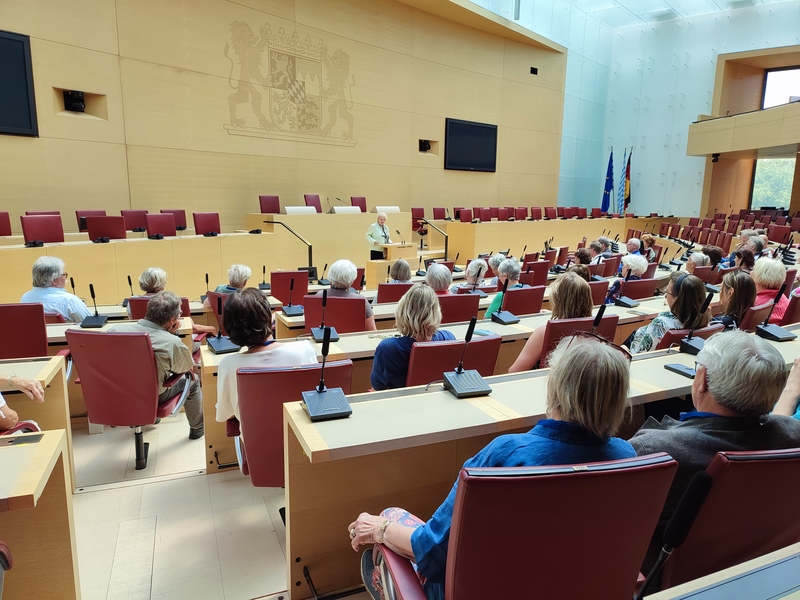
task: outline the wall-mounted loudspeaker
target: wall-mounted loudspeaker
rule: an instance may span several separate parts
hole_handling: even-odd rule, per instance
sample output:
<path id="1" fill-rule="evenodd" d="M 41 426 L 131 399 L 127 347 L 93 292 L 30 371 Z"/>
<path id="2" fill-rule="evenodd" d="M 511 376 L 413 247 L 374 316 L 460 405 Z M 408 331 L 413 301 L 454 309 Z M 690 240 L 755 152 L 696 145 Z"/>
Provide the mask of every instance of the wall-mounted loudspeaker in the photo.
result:
<path id="1" fill-rule="evenodd" d="M 63 90 L 64 104 L 65 111 L 80 112 L 85 112 L 84 92 L 80 91 Z"/>
<path id="2" fill-rule="evenodd" d="M 431 150 L 431 144 L 429 140 L 419 140 L 419 151 L 422 152 L 427 152 Z"/>

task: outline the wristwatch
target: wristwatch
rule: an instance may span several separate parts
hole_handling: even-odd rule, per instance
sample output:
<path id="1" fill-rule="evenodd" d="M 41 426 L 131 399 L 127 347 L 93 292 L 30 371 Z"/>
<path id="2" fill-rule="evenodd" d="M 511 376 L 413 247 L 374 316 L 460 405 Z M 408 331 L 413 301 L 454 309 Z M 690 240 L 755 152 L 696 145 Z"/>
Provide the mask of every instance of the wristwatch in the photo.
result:
<path id="1" fill-rule="evenodd" d="M 385 532 L 390 522 L 389 520 L 384 520 L 380 526 L 379 531 L 379 537 L 377 541 L 378 544 L 384 544 L 385 538 Z"/>

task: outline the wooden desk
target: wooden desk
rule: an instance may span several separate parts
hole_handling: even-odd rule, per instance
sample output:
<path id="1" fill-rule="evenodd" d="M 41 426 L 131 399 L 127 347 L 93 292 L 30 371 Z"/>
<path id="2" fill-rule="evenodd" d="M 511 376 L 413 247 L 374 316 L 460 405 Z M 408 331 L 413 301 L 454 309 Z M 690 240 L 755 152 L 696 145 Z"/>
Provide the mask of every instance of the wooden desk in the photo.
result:
<path id="1" fill-rule="evenodd" d="M 0 446 L 0 536 L 8 545 L 15 559 L 14 568 L 5 574 L 5 597 L 11 599 L 76 599 L 80 598 L 80 585 L 72 504 L 72 481 L 65 457 L 68 453 L 64 429 L 20 436 L 20 439 L 43 435 L 40 442 L 27 445 Z"/>
<path id="2" fill-rule="evenodd" d="M 381 244 L 378 246 L 384 249 L 386 261 L 395 261 L 401 259 L 406 259 L 411 265 L 417 258 L 417 245 L 406 243 L 394 243 L 390 244 Z"/>
<path id="3" fill-rule="evenodd" d="M 307 566 L 320 594 L 342 590 L 360 585 L 359 554 L 352 551 L 347 539 L 347 526 L 362 510 L 377 514 L 388 506 L 399 506 L 427 519 L 447 495 L 463 462 L 499 434 L 526 431 L 545 415 L 548 369 L 518 374 L 496 376 L 486 379 L 494 391 L 488 397 L 459 400 L 444 391 L 426 391 L 421 387 L 349 397 L 354 413 L 351 418 L 311 424 L 298 401 L 284 404 L 287 523 L 287 579 L 290 598 L 306 598 L 311 595 L 301 571 Z M 662 351 L 636 357 L 631 366 L 630 402 L 637 405 L 689 393 L 692 381 L 662 368 L 667 362 L 693 366 L 695 356 Z M 776 345 L 789 365 L 800 350 L 800 340 Z"/>

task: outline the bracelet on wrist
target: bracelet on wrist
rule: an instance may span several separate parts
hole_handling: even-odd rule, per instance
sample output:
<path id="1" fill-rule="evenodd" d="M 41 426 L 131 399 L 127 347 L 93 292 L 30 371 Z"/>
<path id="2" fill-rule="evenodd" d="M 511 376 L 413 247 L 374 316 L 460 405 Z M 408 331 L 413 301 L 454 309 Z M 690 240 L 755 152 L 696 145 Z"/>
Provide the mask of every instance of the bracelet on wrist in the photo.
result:
<path id="1" fill-rule="evenodd" d="M 389 525 L 391 521 L 385 519 L 380 526 L 379 531 L 379 537 L 377 541 L 378 544 L 384 544 L 385 540 L 385 532 Z"/>

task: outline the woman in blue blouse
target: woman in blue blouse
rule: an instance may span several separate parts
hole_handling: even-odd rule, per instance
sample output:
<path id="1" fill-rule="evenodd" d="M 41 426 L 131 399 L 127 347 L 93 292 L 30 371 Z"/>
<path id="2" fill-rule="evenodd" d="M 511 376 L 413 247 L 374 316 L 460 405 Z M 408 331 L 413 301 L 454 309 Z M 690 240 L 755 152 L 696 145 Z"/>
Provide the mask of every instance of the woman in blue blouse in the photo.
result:
<path id="1" fill-rule="evenodd" d="M 464 467 L 506 467 L 571 464 L 621 459 L 636 456 L 629 442 L 613 437 L 626 414 L 630 356 L 624 349 L 593 337 L 581 335 L 563 339 L 550 356 L 551 370 L 547 388 L 547 418 L 542 420 L 528 433 L 499 436 L 465 463 Z M 357 551 L 359 546 L 383 543 L 395 552 L 413 560 L 427 597 L 431 599 L 443 599 L 449 535 L 457 487 L 456 481 L 444 502 L 426 523 L 400 508 L 386 509 L 380 516 L 363 513 L 348 528 L 352 547 Z M 362 556 L 362 575 L 373 597 L 380 598 L 378 569 L 372 568 L 372 548 Z"/>
<path id="2" fill-rule="evenodd" d="M 441 322 L 441 309 L 435 292 L 428 285 L 415 285 L 400 298 L 396 312 L 396 326 L 399 336 L 382 340 L 376 348 L 371 375 L 372 389 L 379 390 L 404 387 L 408 370 L 411 348 L 415 342 L 454 340 L 454 335 L 448 331 L 436 331 Z"/>

